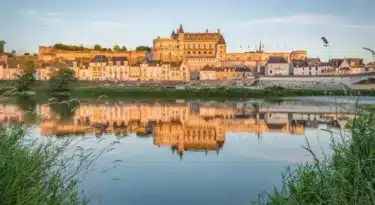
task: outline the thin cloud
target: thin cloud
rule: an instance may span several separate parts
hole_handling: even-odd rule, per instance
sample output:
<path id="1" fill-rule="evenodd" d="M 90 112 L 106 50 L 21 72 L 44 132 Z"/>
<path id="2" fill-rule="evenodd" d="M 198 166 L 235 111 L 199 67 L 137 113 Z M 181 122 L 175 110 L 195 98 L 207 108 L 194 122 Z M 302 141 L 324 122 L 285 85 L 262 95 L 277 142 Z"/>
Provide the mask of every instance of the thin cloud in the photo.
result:
<path id="1" fill-rule="evenodd" d="M 97 21 L 95 22 L 91 22 L 92 25 L 96 26 L 100 26 L 112 28 L 124 28 L 128 27 L 128 25 L 124 23 L 111 21 Z"/>
<path id="2" fill-rule="evenodd" d="M 65 21 L 67 20 L 55 17 L 40 17 L 40 19 L 39 17 L 40 21 L 51 24 L 59 24 L 67 22 Z"/>
<path id="3" fill-rule="evenodd" d="M 304 25 L 329 24 L 336 23 L 340 21 L 339 18 L 331 15 L 322 14 L 306 13 L 300 13 L 302 14 L 298 14 L 289 16 L 274 17 L 261 19 L 256 19 L 241 23 L 241 26 L 246 27 L 258 25 L 273 24 L 287 24 L 294 25 L 292 24 Z"/>
<path id="4" fill-rule="evenodd" d="M 375 29 L 375 25 L 369 25 L 353 24 L 345 24 L 344 26 L 346 27 L 360 29 Z"/>
<path id="5" fill-rule="evenodd" d="M 47 16 L 60 16 L 64 15 L 64 12 L 49 12 L 48 11 Z"/>
<path id="6" fill-rule="evenodd" d="M 367 29 L 375 29 L 375 25 L 367 25 L 355 24 L 347 23 L 345 19 L 335 16 L 326 14 L 303 13 L 289 16 L 274 17 L 261 19 L 255 19 L 245 22 L 240 23 L 240 27 L 244 27 L 259 26 L 272 24 L 295 25 L 328 25 L 332 26 L 348 28 Z"/>

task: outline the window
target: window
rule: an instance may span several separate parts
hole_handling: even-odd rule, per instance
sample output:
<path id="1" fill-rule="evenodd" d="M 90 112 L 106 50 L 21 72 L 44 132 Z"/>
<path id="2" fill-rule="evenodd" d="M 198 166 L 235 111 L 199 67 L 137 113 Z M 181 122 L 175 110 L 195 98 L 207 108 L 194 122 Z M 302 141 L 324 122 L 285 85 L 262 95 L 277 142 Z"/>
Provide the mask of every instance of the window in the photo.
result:
<path id="1" fill-rule="evenodd" d="M 193 44 L 193 49 L 195 49 L 195 44 Z"/>
<path id="2" fill-rule="evenodd" d="M 203 48 L 206 49 L 206 44 L 205 45 L 204 43 Z"/>
<path id="3" fill-rule="evenodd" d="M 270 74 L 272 74 L 272 70 L 270 70 Z"/>
<path id="4" fill-rule="evenodd" d="M 202 48 L 201 47 L 200 43 L 199 45 L 198 43 L 198 49 Z"/>
<path id="5" fill-rule="evenodd" d="M 187 45 L 188 49 L 190 49 L 190 44 Z"/>
<path id="6" fill-rule="evenodd" d="M 318 69 L 318 67 L 316 67 L 316 72 Z"/>
<path id="7" fill-rule="evenodd" d="M 212 44 L 209 44 L 209 48 L 212 49 Z"/>
<path id="8" fill-rule="evenodd" d="M 189 52 L 188 50 L 187 54 L 191 54 L 190 50 Z"/>

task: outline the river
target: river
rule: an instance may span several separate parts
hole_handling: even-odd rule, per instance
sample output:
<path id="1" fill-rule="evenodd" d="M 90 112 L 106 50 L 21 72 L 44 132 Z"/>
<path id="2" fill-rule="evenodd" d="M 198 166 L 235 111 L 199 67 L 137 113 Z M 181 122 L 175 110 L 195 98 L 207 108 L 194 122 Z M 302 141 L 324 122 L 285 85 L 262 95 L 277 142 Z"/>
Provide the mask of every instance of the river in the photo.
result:
<path id="1" fill-rule="evenodd" d="M 119 141 L 111 152 L 105 153 L 96 161 L 90 172 L 81 178 L 81 186 L 90 201 L 89 205 L 106 204 L 116 205 L 125 204 L 135 204 L 139 205 L 158 204 L 168 205 L 181 204 L 245 205 L 256 199 L 257 193 L 272 190 L 274 186 L 280 186 L 281 172 L 289 166 L 294 166 L 298 162 L 307 162 L 312 159 L 302 147 L 308 140 L 313 150 L 322 156 L 322 151 L 329 154 L 330 133 L 325 130 L 337 131 L 346 127 L 348 120 L 355 116 L 351 104 L 311 98 L 282 101 L 270 101 L 258 99 L 233 102 L 229 101 L 201 101 L 197 100 L 187 101 L 183 100 L 163 101 L 152 100 L 146 101 L 113 101 L 109 100 L 69 101 L 62 103 L 41 104 L 24 101 L 0 104 L 0 121 L 3 127 L 23 121 L 35 124 L 31 129 L 32 135 L 42 138 L 52 138 L 58 140 L 72 138 L 84 149 L 101 149 L 114 141 Z"/>

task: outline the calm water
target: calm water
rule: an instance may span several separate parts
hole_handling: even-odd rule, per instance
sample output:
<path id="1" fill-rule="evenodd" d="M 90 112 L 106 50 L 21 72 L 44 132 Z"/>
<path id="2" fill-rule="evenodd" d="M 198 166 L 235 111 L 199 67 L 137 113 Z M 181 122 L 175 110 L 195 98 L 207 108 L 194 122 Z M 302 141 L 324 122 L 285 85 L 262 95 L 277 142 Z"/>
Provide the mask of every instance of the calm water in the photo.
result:
<path id="1" fill-rule="evenodd" d="M 256 198 L 256 194 L 262 191 L 270 191 L 275 185 L 279 187 L 282 170 L 299 162 L 310 161 L 310 156 L 301 148 L 307 138 L 315 151 L 323 149 L 329 153 L 330 134 L 319 129 L 337 130 L 346 126 L 347 118 L 354 117 L 348 104 L 337 106 L 331 102 L 305 101 L 288 101 L 273 103 L 260 100 L 251 100 L 240 102 L 159 101 L 102 101 L 74 102 L 55 104 L 37 104 L 29 101 L 21 100 L 13 104 L 0 104 L 0 122 L 5 126 L 21 121 L 37 122 L 34 115 L 27 111 L 32 111 L 43 118 L 31 132 L 40 138 L 51 137 L 60 140 L 69 137 L 79 141 L 79 145 L 86 149 L 93 148 L 99 150 L 115 140 L 119 141 L 114 150 L 101 156 L 93 166 L 94 170 L 82 178 L 82 186 L 92 205 L 101 204 L 119 205 L 124 204 L 135 204 L 139 205 L 158 204 L 166 205 L 185 204 L 247 205 Z"/>

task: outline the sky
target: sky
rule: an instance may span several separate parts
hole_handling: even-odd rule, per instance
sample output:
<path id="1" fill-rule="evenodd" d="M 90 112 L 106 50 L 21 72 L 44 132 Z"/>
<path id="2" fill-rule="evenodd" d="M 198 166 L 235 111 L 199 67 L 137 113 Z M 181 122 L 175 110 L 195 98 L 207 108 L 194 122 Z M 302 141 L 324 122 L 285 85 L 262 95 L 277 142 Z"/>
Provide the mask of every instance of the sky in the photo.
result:
<path id="1" fill-rule="evenodd" d="M 0 18 L 0 39 L 6 40 L 6 51 L 15 50 L 19 53 L 28 52 L 37 52 L 39 45 L 52 45 L 56 43 L 75 44 L 89 46 L 99 44 L 105 47 L 112 47 L 116 44 L 125 45 L 132 50 L 139 45 L 152 46 L 152 40 L 158 36 L 169 37 L 172 31 L 182 23 L 186 32 L 204 32 L 207 28 L 211 31 L 221 30 L 227 42 L 228 52 L 243 52 L 253 50 L 262 42 L 265 51 L 278 51 L 307 50 L 309 57 L 319 57 L 326 61 L 330 56 L 330 52 L 322 43 L 320 38 L 324 36 L 330 41 L 332 57 L 362 57 L 368 62 L 373 60 L 371 53 L 361 50 L 363 46 L 375 49 L 375 0 L 186 0 L 182 1 L 176 0 L 131 0 L 66 0 L 62 1 L 48 0 L 2 0 Z"/>

